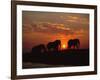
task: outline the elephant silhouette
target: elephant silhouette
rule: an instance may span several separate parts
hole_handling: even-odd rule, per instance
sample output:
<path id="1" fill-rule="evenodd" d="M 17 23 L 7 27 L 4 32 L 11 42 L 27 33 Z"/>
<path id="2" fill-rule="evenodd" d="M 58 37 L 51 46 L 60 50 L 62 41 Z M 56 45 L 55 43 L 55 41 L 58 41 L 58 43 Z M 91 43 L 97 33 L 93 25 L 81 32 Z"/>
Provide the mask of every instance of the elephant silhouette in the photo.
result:
<path id="1" fill-rule="evenodd" d="M 32 47 L 32 53 L 37 54 L 43 53 L 46 52 L 46 49 L 44 44 L 42 44 Z"/>
<path id="2" fill-rule="evenodd" d="M 68 47 L 69 49 L 73 47 L 74 49 L 77 48 L 77 50 L 80 46 L 80 42 L 79 39 L 70 39 L 68 42 Z"/>
<path id="3" fill-rule="evenodd" d="M 45 52 L 46 54 L 46 49 L 44 44 L 38 44 L 40 45 L 35 45 L 37 46 L 32 47 L 31 55 L 30 59 L 32 59 L 29 61 L 34 62 L 42 62 L 44 58 Z"/>
<path id="4" fill-rule="evenodd" d="M 61 48 L 61 41 L 60 40 L 56 40 L 53 42 L 49 42 L 47 45 L 48 51 L 59 51 Z"/>

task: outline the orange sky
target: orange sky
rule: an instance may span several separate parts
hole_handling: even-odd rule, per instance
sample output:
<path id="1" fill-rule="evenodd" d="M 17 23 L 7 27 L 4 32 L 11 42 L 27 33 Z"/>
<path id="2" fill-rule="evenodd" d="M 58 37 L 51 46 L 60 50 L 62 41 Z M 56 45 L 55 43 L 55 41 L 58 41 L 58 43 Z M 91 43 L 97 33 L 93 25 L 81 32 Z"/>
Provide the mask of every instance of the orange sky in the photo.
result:
<path id="1" fill-rule="evenodd" d="M 23 11 L 22 16 L 22 21 L 23 27 L 22 25 L 23 31 L 23 52 L 27 52 L 31 51 L 31 48 L 36 45 L 40 44 L 44 44 L 46 45 L 47 43 L 58 39 L 59 40 L 61 40 L 62 47 L 64 45 L 66 45 L 67 48 L 67 43 L 69 39 L 73 39 L 76 38 L 80 39 L 80 44 L 81 42 L 80 48 L 84 49 L 89 48 L 89 16 L 88 14 L 84 14 L 68 13 L 61 13 L 45 12 L 39 12 L 27 11 Z"/>

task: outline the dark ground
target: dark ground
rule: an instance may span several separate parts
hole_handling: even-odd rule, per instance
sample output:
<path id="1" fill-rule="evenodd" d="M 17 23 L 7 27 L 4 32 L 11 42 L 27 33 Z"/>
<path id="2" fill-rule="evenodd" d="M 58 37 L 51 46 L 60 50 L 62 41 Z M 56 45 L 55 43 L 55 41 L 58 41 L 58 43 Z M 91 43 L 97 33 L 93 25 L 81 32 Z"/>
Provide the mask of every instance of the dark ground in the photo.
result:
<path id="1" fill-rule="evenodd" d="M 56 51 L 41 53 L 23 53 L 23 59 L 22 57 L 23 61 L 22 59 L 23 63 L 23 66 L 21 67 L 26 68 L 39 68 L 54 67 L 62 67 L 60 66 L 64 67 L 67 66 L 65 67 L 70 66 L 85 66 L 89 65 L 89 49 L 71 49 L 69 50 Z"/>

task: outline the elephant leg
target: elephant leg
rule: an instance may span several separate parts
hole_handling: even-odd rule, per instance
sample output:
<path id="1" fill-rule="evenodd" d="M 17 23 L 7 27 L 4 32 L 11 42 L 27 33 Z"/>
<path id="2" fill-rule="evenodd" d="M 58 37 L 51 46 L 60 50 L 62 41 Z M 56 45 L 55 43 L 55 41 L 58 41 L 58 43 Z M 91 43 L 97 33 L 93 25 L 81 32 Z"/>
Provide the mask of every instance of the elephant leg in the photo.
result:
<path id="1" fill-rule="evenodd" d="M 74 50 L 76 47 L 76 45 L 73 45 Z"/>
<path id="2" fill-rule="evenodd" d="M 79 45 L 77 47 L 79 50 Z"/>
<path id="3" fill-rule="evenodd" d="M 70 49 L 71 48 L 68 44 L 68 49 Z"/>

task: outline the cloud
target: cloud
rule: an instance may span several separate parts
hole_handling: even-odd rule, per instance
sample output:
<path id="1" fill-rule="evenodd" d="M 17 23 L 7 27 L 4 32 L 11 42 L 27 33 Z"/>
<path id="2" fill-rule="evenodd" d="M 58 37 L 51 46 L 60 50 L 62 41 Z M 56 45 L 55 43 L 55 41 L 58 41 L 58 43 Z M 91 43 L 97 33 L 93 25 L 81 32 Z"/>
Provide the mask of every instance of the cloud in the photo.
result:
<path id="1" fill-rule="evenodd" d="M 73 20 L 77 20 L 81 17 L 75 16 L 68 16 L 68 18 Z"/>
<path id="2" fill-rule="evenodd" d="M 32 30 L 33 29 L 31 24 L 23 24 L 22 26 L 22 30 L 25 32 L 31 32 Z"/>
<path id="3" fill-rule="evenodd" d="M 23 25 L 24 29 L 23 28 L 24 32 L 32 32 L 32 34 L 36 33 L 43 34 L 54 35 L 58 36 L 60 35 L 69 36 L 67 35 L 76 36 L 82 36 L 80 37 L 87 35 L 88 35 L 88 30 L 82 29 L 83 28 L 76 29 L 68 27 L 63 24 L 56 23 L 44 22 L 34 22 L 31 24 L 25 24 Z"/>
<path id="4" fill-rule="evenodd" d="M 84 36 L 86 36 L 85 34 L 89 34 L 89 31 L 88 30 L 86 31 L 87 30 L 79 29 L 79 30 L 75 31 L 75 34 L 83 34 Z M 88 35 L 87 36 L 88 36 Z"/>
<path id="5" fill-rule="evenodd" d="M 33 30 L 35 31 L 44 32 L 45 34 L 45 32 L 53 34 L 62 33 L 62 34 L 66 34 L 66 32 L 70 33 L 71 29 L 63 24 L 56 23 L 44 22 L 34 22 L 32 25 Z"/>
<path id="6" fill-rule="evenodd" d="M 81 29 L 74 31 L 73 29 L 73 34 L 71 34 L 77 37 L 84 37 L 89 36 L 89 32 L 83 29 Z"/>
<path id="7" fill-rule="evenodd" d="M 68 15 L 70 16 L 66 16 L 65 19 L 63 16 L 63 19 L 67 22 L 71 24 L 89 24 L 89 16 L 87 17 L 85 17 L 81 15 Z"/>

